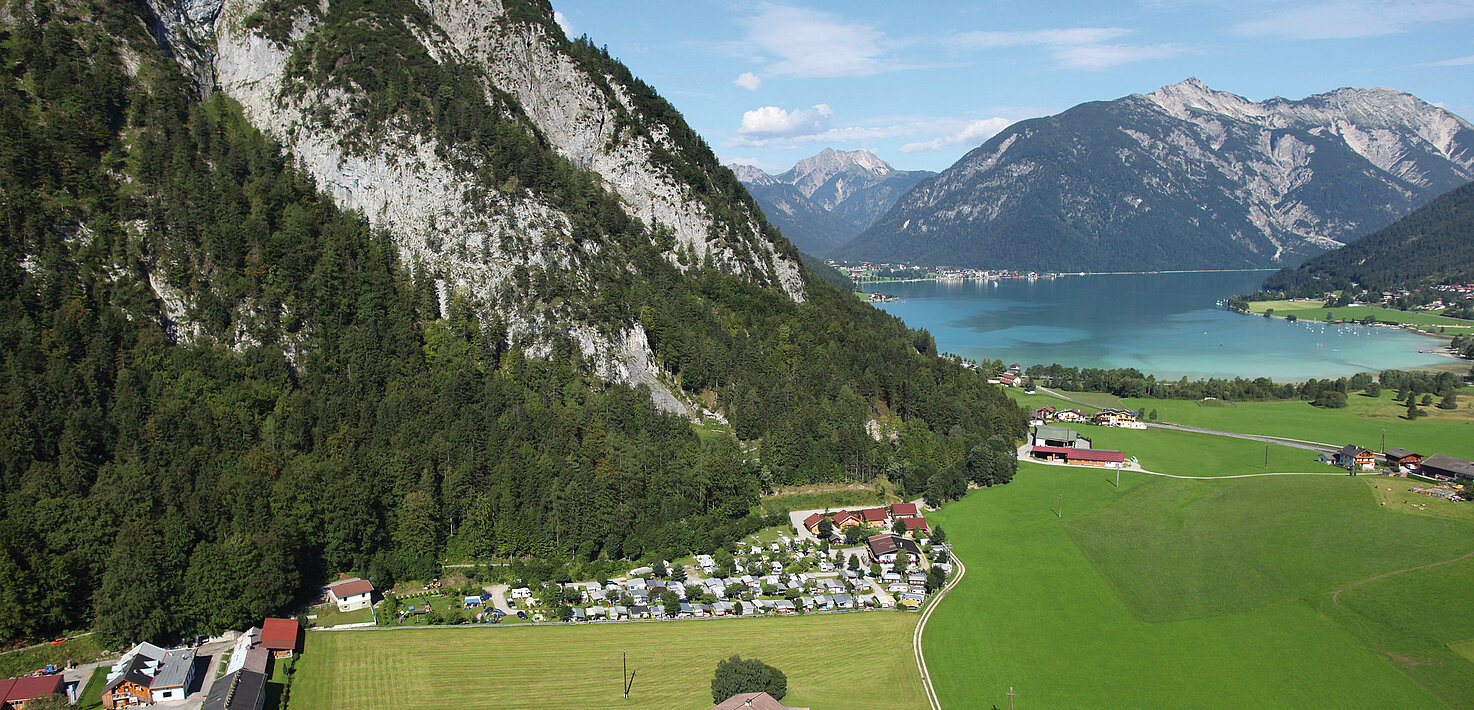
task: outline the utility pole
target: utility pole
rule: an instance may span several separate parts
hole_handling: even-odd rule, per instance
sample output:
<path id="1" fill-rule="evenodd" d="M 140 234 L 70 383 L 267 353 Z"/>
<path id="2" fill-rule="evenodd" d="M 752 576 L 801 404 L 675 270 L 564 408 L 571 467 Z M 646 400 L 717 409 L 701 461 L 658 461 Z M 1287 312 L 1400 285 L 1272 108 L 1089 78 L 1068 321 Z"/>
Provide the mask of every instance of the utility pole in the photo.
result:
<path id="1" fill-rule="evenodd" d="M 1119 489 L 1120 473 L 1122 464 L 1119 462 L 1117 462 L 1116 467 L 1116 478 L 1115 487 Z"/>
<path id="2" fill-rule="evenodd" d="M 623 667 L 622 676 L 623 695 L 624 699 L 628 699 L 629 695 L 629 685 L 627 680 L 628 676 L 627 659 L 627 652 L 622 652 Z"/>
<path id="3" fill-rule="evenodd" d="M 1062 519 L 1062 509 L 1063 493 L 1059 493 L 1059 507 L 1058 512 L 1056 516 Z"/>
<path id="4" fill-rule="evenodd" d="M 1265 457 L 1264 468 L 1267 471 L 1269 467 L 1268 463 L 1269 453 L 1269 447 L 1270 446 L 1266 445 L 1265 453 Z"/>
<path id="5" fill-rule="evenodd" d="M 1008 699 L 1008 710 L 1014 710 L 1014 698 L 1016 694 L 1012 685 L 1007 693 Z"/>
<path id="6" fill-rule="evenodd" d="M 1384 427 L 1381 431 L 1381 450 L 1384 455 L 1386 451 L 1385 442 L 1385 438 L 1386 430 Z"/>

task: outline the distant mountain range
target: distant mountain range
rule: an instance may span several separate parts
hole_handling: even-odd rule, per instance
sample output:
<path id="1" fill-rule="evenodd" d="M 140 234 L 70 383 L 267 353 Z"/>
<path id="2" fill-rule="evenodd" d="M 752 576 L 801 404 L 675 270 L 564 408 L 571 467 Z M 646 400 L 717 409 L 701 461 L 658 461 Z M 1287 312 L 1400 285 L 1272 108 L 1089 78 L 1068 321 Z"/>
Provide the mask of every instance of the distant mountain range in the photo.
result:
<path id="1" fill-rule="evenodd" d="M 1059 115 L 1016 123 L 935 177 L 920 183 L 870 228 L 829 256 L 935 265 L 1067 271 L 1287 266 L 1383 227 L 1435 197 L 1474 178 L 1474 128 L 1460 117 L 1398 90 L 1344 88 L 1296 101 L 1277 98 L 1257 103 L 1190 79 L 1147 94 L 1079 105 Z"/>
<path id="2" fill-rule="evenodd" d="M 937 174 L 929 171 L 900 171 L 866 150 L 840 151 L 827 148 L 818 154 L 800 161 L 791 169 L 776 176 L 749 165 L 729 165 L 771 222 L 802 252 L 822 256 L 861 233 L 890 209 L 902 196 L 919 182 Z"/>
<path id="3" fill-rule="evenodd" d="M 1439 197 L 1386 228 L 1351 242 L 1341 248 L 1319 255 L 1292 269 L 1284 269 L 1271 276 L 1264 285 L 1265 290 L 1283 291 L 1293 296 L 1318 296 L 1326 291 L 1358 286 L 1374 291 L 1381 291 L 1453 283 L 1474 283 L 1474 183 L 1468 183 Z"/>

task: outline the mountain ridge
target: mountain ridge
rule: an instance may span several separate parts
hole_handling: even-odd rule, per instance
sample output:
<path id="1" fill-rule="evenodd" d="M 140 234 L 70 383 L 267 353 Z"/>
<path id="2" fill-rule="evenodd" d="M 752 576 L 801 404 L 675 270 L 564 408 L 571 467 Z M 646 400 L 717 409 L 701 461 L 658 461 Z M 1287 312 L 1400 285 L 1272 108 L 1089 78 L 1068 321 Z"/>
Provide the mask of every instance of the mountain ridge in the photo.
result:
<path id="1" fill-rule="evenodd" d="M 1465 120 L 1403 92 L 1384 89 L 1340 89 L 1297 100 L 1251 101 L 1190 79 L 1147 93 L 1082 104 L 1057 115 L 1015 123 L 935 177 L 920 183 L 867 231 L 833 253 L 837 257 L 963 267 L 1062 270 L 1264 267 L 1294 263 L 1386 225 L 1434 196 L 1474 178 L 1474 131 Z M 1057 244 L 1058 249 L 1036 250 L 1025 246 L 1033 242 Z"/>

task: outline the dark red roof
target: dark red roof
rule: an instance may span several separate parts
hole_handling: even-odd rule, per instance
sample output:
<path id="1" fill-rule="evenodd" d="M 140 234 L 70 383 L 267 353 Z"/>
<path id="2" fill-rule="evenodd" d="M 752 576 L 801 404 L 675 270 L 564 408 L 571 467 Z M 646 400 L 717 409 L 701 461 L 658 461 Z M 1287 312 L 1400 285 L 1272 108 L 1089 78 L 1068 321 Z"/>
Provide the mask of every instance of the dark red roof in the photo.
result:
<path id="1" fill-rule="evenodd" d="M 22 701 L 41 696 L 60 693 L 63 679 L 61 674 L 47 676 L 0 679 L 0 703 L 18 703 Z"/>
<path id="2" fill-rule="evenodd" d="M 897 503 L 890 506 L 891 514 L 898 517 L 908 517 L 917 515 L 918 511 L 915 503 Z"/>
<path id="3" fill-rule="evenodd" d="M 906 527 L 907 531 L 922 530 L 928 530 L 929 528 L 925 519 L 921 517 L 905 517 L 900 519 Z"/>
<path id="4" fill-rule="evenodd" d="M 858 519 L 858 516 L 849 511 L 842 510 L 833 515 L 833 521 L 836 525 L 850 519 Z"/>
<path id="5" fill-rule="evenodd" d="M 299 631 L 299 624 L 295 619 L 268 618 L 263 621 L 262 629 L 261 646 L 273 650 L 295 650 Z"/>
<path id="6" fill-rule="evenodd" d="M 1059 455 L 1071 460 L 1107 462 L 1124 462 L 1125 458 L 1124 453 L 1119 451 L 1069 448 L 1068 447 L 1034 446 L 1032 451 L 1037 453 Z"/>
<path id="7" fill-rule="evenodd" d="M 824 517 L 819 513 L 814 513 L 804 519 L 803 523 L 805 527 L 812 527 L 818 524 Z"/>
<path id="8" fill-rule="evenodd" d="M 372 584 L 366 580 L 354 580 L 352 581 L 342 582 L 330 585 L 329 589 L 334 595 L 340 599 L 349 597 L 374 591 Z"/>
<path id="9" fill-rule="evenodd" d="M 888 515 L 884 508 L 870 508 L 860 511 L 860 515 L 863 520 L 867 522 L 876 521 L 884 521 Z"/>

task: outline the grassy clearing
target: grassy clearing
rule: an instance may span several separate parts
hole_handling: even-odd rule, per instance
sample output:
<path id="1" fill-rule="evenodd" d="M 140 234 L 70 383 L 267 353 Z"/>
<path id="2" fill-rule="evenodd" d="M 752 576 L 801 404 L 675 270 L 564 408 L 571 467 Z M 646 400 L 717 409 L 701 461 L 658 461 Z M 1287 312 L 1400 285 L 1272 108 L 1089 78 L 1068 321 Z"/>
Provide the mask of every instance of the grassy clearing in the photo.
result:
<path id="1" fill-rule="evenodd" d="M 101 694 L 107 682 L 107 675 L 110 670 L 109 666 L 101 666 L 94 671 L 81 691 L 78 701 L 73 707 L 77 710 L 99 710 L 103 708 Z"/>
<path id="2" fill-rule="evenodd" d="M 1337 469 L 1317 462 L 1316 452 L 1280 445 L 1269 445 L 1256 441 L 1164 429 L 1137 430 L 1083 425 L 1074 428 L 1091 440 L 1093 447 L 1123 451 L 1129 456 L 1136 456 L 1144 469 L 1154 472 L 1193 476 L 1220 476 L 1272 472 L 1320 472 L 1335 473 Z M 1269 468 L 1265 468 L 1267 448 Z"/>
<path id="3" fill-rule="evenodd" d="M 309 634 L 292 682 L 290 700 L 292 710 L 327 708 L 435 708 L 454 707 L 583 708 L 710 708 L 710 680 L 718 660 L 734 655 L 758 658 L 786 672 L 789 691 L 785 705 L 860 708 L 926 708 L 910 642 L 917 615 L 879 612 L 787 618 L 478 629 L 415 630 L 388 632 L 326 632 Z M 629 701 L 621 697 L 621 653 L 626 651 L 636 676 Z"/>
<path id="4" fill-rule="evenodd" d="M 1353 443 L 1377 450 L 1381 448 L 1381 431 L 1386 428 L 1386 446 L 1405 448 L 1425 454 L 1440 453 L 1474 459 L 1474 408 L 1474 396 L 1466 387 L 1460 394 L 1459 410 L 1446 411 L 1424 406 L 1428 415 L 1412 422 L 1402 417 L 1406 406 L 1392 400 L 1395 393 L 1387 392 L 1376 398 L 1355 394 L 1348 396 L 1348 406 L 1343 409 L 1321 409 L 1303 401 L 1239 402 L 1237 408 L 1203 408 L 1188 400 L 1127 399 L 1128 408 L 1157 409 L 1161 420 L 1227 431 L 1278 436 L 1337 444 Z"/>
<path id="5" fill-rule="evenodd" d="M 0 678 L 18 676 L 50 664 L 63 666 L 69 661 L 81 664 L 97 660 L 103 656 L 104 652 L 97 644 L 94 636 L 82 636 L 54 646 L 49 644 L 0 654 Z"/>
<path id="6" fill-rule="evenodd" d="M 825 490 L 801 490 L 790 492 L 781 491 L 771 496 L 764 497 L 760 502 L 760 507 L 765 511 L 785 511 L 829 508 L 835 510 L 846 508 L 875 506 L 900 501 L 900 497 L 886 486 L 878 488 L 857 486 L 836 488 Z"/>
<path id="7" fill-rule="evenodd" d="M 1444 560 L 1474 549 L 1470 525 L 1464 521 L 1402 515 L 1375 505 L 1364 480 L 1294 476 L 1214 482 L 1179 481 L 1144 487 L 1105 509 L 1070 521 L 1067 526 L 1073 540 L 1105 575 L 1134 614 L 1145 621 L 1173 621 L 1246 611 L 1336 588 L 1382 572 Z"/>
<path id="8" fill-rule="evenodd" d="M 925 633 L 928 666 L 945 707 L 1005 706 L 1008 687 L 1016 688 L 1019 707 L 1274 707 L 1319 708 L 1371 707 L 1434 708 L 1444 704 L 1385 658 L 1303 600 L 1294 599 L 1220 616 L 1153 623 L 1138 618 L 1093 559 L 1074 543 L 1067 523 L 1134 496 L 1161 496 L 1154 488 L 1201 490 L 1218 485 L 1248 492 L 1278 479 L 1260 478 L 1237 482 L 1192 483 L 1125 473 L 1119 490 L 1104 481 L 1102 472 L 1026 465 L 1010 485 L 977 491 L 929 516 L 942 525 L 969 569 L 966 578 L 939 606 Z M 1330 492 L 1361 486 L 1361 496 L 1309 492 L 1304 503 L 1328 509 L 1311 517 L 1338 525 L 1336 511 L 1376 505 L 1361 478 L 1317 477 L 1299 479 Z M 1172 569 L 1174 576 L 1201 578 L 1208 567 L 1231 562 L 1242 565 L 1255 553 L 1223 544 L 1212 552 L 1220 557 Z M 1310 557 L 1304 563 L 1320 569 L 1304 573 L 1331 579 L 1355 573 L 1335 570 L 1348 556 Z M 1212 537 L 1229 533 L 1198 513 L 1197 536 Z M 1218 598 L 1219 592 L 1205 583 L 1188 592 Z M 1343 537 L 1352 544 L 1362 541 L 1358 531 L 1342 527 Z M 1066 520 L 1057 519 L 1054 506 L 1064 492 Z M 1168 528 L 1175 524 L 1169 512 L 1153 514 Z M 1178 501 L 1187 508 L 1202 507 L 1188 496 Z"/>
<path id="9" fill-rule="evenodd" d="M 1370 316 L 1383 323 L 1419 325 L 1424 326 L 1462 326 L 1453 332 L 1461 332 L 1474 325 L 1474 321 L 1461 320 L 1424 311 L 1402 311 L 1394 309 L 1372 306 L 1339 307 L 1327 309 L 1319 301 L 1263 301 L 1250 303 L 1251 313 L 1262 314 L 1272 308 L 1275 316 L 1283 316 L 1293 313 L 1298 319 L 1320 321 L 1334 320 L 1349 321 L 1360 321 Z"/>

